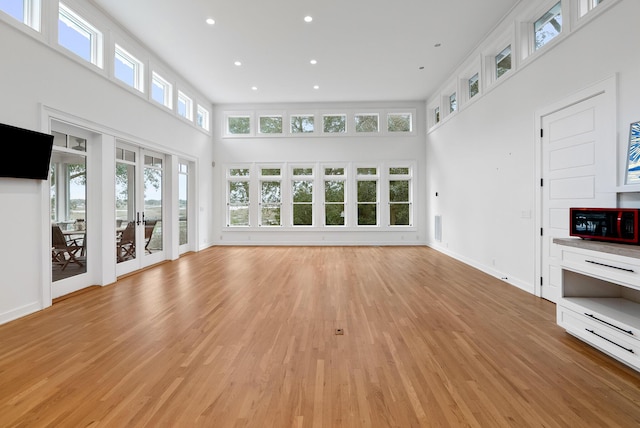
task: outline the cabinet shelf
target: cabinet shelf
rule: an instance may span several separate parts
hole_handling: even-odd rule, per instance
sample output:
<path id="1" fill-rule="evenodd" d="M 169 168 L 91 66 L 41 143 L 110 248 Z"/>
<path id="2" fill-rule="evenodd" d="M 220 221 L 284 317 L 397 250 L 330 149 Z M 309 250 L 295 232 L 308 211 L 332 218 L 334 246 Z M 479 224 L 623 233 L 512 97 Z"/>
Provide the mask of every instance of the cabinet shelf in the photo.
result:
<path id="1" fill-rule="evenodd" d="M 635 330 L 634 335 L 640 335 L 640 304 L 621 297 L 567 297 L 563 299 L 567 306 L 574 310 L 582 312 L 586 314 L 599 314 L 603 317 L 605 321 L 623 325 Z"/>

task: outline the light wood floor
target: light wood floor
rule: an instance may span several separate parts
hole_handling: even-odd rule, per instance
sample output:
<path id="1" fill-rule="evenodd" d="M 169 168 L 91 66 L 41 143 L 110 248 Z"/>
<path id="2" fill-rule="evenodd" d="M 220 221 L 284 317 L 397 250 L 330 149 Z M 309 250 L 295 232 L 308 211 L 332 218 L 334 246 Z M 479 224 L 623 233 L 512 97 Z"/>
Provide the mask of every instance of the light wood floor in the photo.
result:
<path id="1" fill-rule="evenodd" d="M 555 306 L 427 248 L 369 247 L 272 248 L 220 247 L 202 251 L 58 302 L 48 309 L 0 327 L 0 427 L 44 427 L 391 427 L 633 427 L 640 425 L 640 375 L 567 334 L 555 324 Z M 344 335 L 334 335 L 337 328 L 344 329 Z"/>

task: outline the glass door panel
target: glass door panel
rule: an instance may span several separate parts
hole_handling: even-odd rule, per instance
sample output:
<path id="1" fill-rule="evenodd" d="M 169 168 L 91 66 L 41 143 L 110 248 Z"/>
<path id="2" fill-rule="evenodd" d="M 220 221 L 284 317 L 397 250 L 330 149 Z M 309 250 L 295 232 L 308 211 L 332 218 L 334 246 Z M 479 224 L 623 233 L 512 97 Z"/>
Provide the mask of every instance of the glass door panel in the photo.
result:
<path id="1" fill-rule="evenodd" d="M 179 228 L 179 245 L 184 246 L 188 245 L 188 238 L 189 234 L 188 227 L 188 177 L 189 172 L 188 167 L 188 163 L 180 162 L 179 164 L 178 179 L 178 206 Z"/>
<path id="2" fill-rule="evenodd" d="M 144 154 L 144 210 L 143 214 L 144 232 L 144 237 L 145 241 L 144 245 L 145 255 L 150 255 L 163 249 L 162 215 L 163 209 L 163 194 L 162 190 L 163 174 L 163 159 L 152 155 Z"/>
<path id="3" fill-rule="evenodd" d="M 87 220 L 87 172 L 85 150 L 86 152 L 86 140 L 53 131 L 55 143 L 51 158 L 50 175 L 50 190 L 52 237 L 51 247 L 52 267 L 52 281 L 54 282 L 87 272 L 87 252 L 86 248 Z"/>
<path id="4" fill-rule="evenodd" d="M 115 216 L 116 222 L 116 258 L 117 264 L 135 259 L 137 255 L 135 250 L 137 237 L 136 236 L 137 217 L 136 202 L 136 164 L 135 166 L 136 152 L 118 147 L 116 151 L 116 178 L 115 176 L 116 210 Z"/>

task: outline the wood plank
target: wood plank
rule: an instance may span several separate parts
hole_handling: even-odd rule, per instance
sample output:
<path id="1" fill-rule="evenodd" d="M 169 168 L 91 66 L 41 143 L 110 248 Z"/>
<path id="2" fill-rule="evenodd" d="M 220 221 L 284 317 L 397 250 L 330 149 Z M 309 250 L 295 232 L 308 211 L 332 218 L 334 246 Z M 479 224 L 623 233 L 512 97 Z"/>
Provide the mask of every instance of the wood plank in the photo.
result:
<path id="1" fill-rule="evenodd" d="M 119 279 L 117 283 L 58 300 L 51 308 L 0 326 L 0 426 L 78 426 L 331 427 L 536 426 L 557 427 L 593 426 L 626 427 L 640 425 L 640 374 L 565 333 L 555 322 L 555 304 L 531 295 L 426 247 L 216 247 Z M 335 328 L 344 329 L 344 335 L 335 335 Z"/>

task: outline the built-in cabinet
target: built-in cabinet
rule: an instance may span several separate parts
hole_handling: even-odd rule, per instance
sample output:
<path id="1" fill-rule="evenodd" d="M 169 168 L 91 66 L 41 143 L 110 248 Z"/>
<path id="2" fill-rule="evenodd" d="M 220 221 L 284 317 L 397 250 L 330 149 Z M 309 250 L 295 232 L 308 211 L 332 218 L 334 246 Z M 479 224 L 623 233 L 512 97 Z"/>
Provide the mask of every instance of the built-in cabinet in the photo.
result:
<path id="1" fill-rule="evenodd" d="M 569 333 L 635 369 L 640 371 L 640 247 L 631 245 L 607 243 L 571 238 L 562 239 L 556 238 L 553 243 L 559 244 L 562 273 L 561 297 L 557 304 L 557 323 Z"/>

